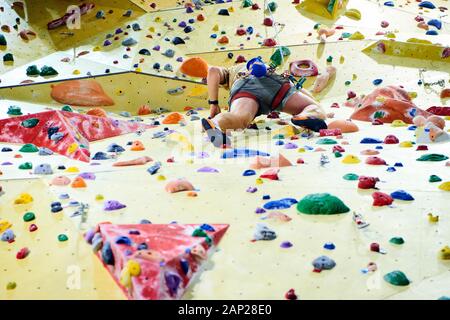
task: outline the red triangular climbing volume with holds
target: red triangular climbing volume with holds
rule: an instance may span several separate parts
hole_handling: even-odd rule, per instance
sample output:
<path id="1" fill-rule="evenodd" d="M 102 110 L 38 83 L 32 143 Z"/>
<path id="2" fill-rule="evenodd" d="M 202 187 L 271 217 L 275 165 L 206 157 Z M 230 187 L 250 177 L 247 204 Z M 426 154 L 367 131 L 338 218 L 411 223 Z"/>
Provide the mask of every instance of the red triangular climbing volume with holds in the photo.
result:
<path id="1" fill-rule="evenodd" d="M 95 231 L 91 232 L 91 240 L 94 250 L 99 250 L 97 254 L 116 282 L 129 299 L 138 300 L 153 300 L 180 299 L 193 281 L 202 272 L 202 268 L 230 225 L 224 224 L 152 224 L 118 225 L 103 223 L 98 225 Z M 101 241 L 101 249 L 97 242 Z"/>
<path id="2" fill-rule="evenodd" d="M 43 112 L 10 118 L 0 120 L 0 142 L 19 143 L 31 143 L 39 147 L 45 147 L 57 153 L 73 159 L 88 162 L 90 161 L 89 142 L 103 139 L 143 130 L 149 127 L 148 125 L 132 122 L 75 113 L 56 110 Z M 61 137 L 57 139 L 51 139 L 53 134 L 57 134 Z"/>

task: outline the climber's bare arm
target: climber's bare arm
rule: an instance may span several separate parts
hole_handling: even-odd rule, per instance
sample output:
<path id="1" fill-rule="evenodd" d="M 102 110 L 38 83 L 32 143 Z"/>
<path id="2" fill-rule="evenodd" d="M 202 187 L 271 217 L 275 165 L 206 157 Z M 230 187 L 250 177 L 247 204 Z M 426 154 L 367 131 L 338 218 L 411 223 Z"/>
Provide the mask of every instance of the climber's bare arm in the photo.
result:
<path id="1" fill-rule="evenodd" d="M 225 68 L 214 66 L 210 66 L 208 72 L 207 80 L 208 92 L 208 96 L 209 100 L 213 101 L 218 100 L 219 86 L 224 83 L 226 79 L 224 75 L 226 70 Z M 210 104 L 210 117 L 212 118 L 221 112 L 219 105 Z"/>

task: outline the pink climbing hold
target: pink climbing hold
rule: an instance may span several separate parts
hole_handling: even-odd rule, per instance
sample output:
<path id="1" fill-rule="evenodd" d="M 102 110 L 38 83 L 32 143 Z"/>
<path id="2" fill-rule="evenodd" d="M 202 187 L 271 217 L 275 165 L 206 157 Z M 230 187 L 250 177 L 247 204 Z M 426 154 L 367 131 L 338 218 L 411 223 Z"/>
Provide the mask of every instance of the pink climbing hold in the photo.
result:
<path id="1" fill-rule="evenodd" d="M 178 179 L 178 180 L 171 181 L 165 186 L 165 190 L 170 193 L 175 193 L 185 191 L 192 191 L 194 190 L 194 186 L 189 182 L 186 180 L 182 179 Z"/>
<path id="2" fill-rule="evenodd" d="M 347 100 L 349 100 L 356 97 L 357 96 L 355 92 L 350 90 L 350 91 L 347 92 Z"/>
<path id="3" fill-rule="evenodd" d="M 399 143 L 399 139 L 395 136 L 393 135 L 389 135 L 385 137 L 384 144 L 397 144 Z"/>
<path id="4" fill-rule="evenodd" d="M 375 165 L 386 165 L 386 161 L 378 157 L 374 156 L 371 156 L 366 159 L 366 164 Z"/>
<path id="5" fill-rule="evenodd" d="M 359 153 L 361 153 L 361 155 L 378 155 L 379 153 L 379 151 L 370 149 L 365 149 L 367 150 L 363 150 Z"/>
<path id="6" fill-rule="evenodd" d="M 345 150 L 342 146 L 338 145 L 334 145 L 332 151 L 333 153 L 338 152 L 342 153 L 346 151 Z"/>
<path id="7" fill-rule="evenodd" d="M 393 201 L 393 198 L 389 195 L 385 193 L 376 191 L 372 194 L 373 200 L 373 206 L 382 206 L 391 205 Z"/>

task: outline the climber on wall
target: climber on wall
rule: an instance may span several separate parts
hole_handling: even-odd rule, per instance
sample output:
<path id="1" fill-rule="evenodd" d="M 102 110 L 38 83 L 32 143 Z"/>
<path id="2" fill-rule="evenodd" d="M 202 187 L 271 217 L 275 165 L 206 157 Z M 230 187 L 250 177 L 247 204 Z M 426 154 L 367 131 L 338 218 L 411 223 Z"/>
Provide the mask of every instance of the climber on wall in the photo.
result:
<path id="1" fill-rule="evenodd" d="M 195 57 L 187 60 L 180 66 L 180 71 L 189 76 L 207 78 L 210 112 L 210 117 L 202 120 L 202 126 L 213 144 L 217 147 L 230 144 L 229 138 L 226 133 L 229 130 L 246 129 L 256 117 L 263 114 L 268 114 L 274 111 L 283 112 L 293 115 L 292 122 L 301 126 L 300 122 L 313 121 L 311 129 L 316 130 L 327 127 L 323 120 L 328 117 L 317 101 L 304 89 L 297 90 L 295 86 L 289 79 L 289 73 L 278 74 L 267 68 L 259 57 L 251 60 L 247 64 L 243 63 L 229 68 L 210 66 L 201 58 Z M 229 112 L 222 114 L 218 101 L 218 94 L 220 85 L 230 91 L 229 100 Z"/>

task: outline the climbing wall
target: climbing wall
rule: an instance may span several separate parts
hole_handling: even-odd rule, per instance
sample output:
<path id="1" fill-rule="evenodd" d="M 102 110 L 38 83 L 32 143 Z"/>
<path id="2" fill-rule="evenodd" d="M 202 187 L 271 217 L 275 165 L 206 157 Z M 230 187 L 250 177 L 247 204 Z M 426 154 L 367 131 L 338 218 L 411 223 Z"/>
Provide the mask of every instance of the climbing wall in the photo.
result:
<path id="1" fill-rule="evenodd" d="M 348 119 L 353 110 L 345 105 L 352 93 L 363 96 L 382 86 L 401 85 L 422 109 L 449 104 L 440 91 L 450 87 L 450 60 L 444 54 L 450 43 L 447 1 L 431 1 L 435 8 L 420 8 L 420 2 L 351 0 L 331 19 L 306 11 L 295 1 L 278 1 L 275 10 L 265 10 L 269 1 L 256 0 L 245 6 L 246 1 L 208 3 L 198 8 L 186 1 L 90 1 L 96 7 L 81 17 L 81 28 L 47 30 L 46 23 L 65 14 L 69 1 L 26 1 L 23 8 L 11 8 L 11 2 L 2 1 L 1 22 L 11 29 L 1 28 L 8 45 L 1 47 L 2 55 L 12 52 L 15 62 L 5 62 L 0 68 L 0 118 L 14 117 L 11 106 L 19 107 L 22 114 L 59 109 L 69 104 L 75 112 L 84 113 L 91 108 L 55 101 L 51 94 L 54 87 L 72 80 L 95 80 L 114 104 L 102 107 L 112 119 L 138 121 L 153 125 L 146 130 L 89 143 L 91 163 L 84 163 L 56 154 L 46 156 L 20 151 L 22 144 L 0 143 L 0 229 L 8 225 L 16 238 L 8 243 L 9 233 L 0 232 L 0 299 L 122 299 L 126 297 L 84 239 L 83 234 L 98 223 L 135 224 L 145 219 L 155 223 L 230 224 L 229 228 L 200 276 L 190 287 L 183 299 L 284 299 L 287 291 L 293 288 L 299 299 L 436 299 L 450 296 L 450 263 L 443 258 L 442 249 L 450 245 L 449 194 L 445 182 L 450 181 L 449 142 L 427 144 L 428 151 L 420 151 L 411 125 L 373 125 L 369 122 L 354 121 L 360 131 L 344 134 L 342 138 L 295 135 L 286 127 L 291 117 L 281 112 L 279 120 L 261 116 L 255 120 L 259 129 L 232 133 L 233 147 L 284 156 L 294 165 L 280 168 L 277 181 L 259 177 L 266 169 L 255 170 L 254 175 L 247 175 L 253 158 L 223 158 L 223 152 L 206 141 L 198 120 L 208 115 L 206 87 L 200 79 L 186 77 L 178 71 L 180 63 L 191 56 L 202 56 L 210 65 L 233 66 L 240 55 L 246 60 L 260 55 L 267 62 L 277 47 L 264 46 L 264 40 L 271 38 L 291 51 L 279 70 L 287 70 L 291 61 L 309 59 L 316 63 L 321 74 L 329 64 L 337 68 L 336 76 L 321 93 L 315 95 L 327 112 L 333 112 L 336 119 Z M 298 211 L 294 203 L 283 209 L 269 209 L 269 201 L 291 198 L 299 201 L 308 195 L 328 192 L 343 201 L 351 211 L 335 215 L 307 215 Z M 391 206 L 374 207 L 372 195 L 376 190 L 388 194 L 404 190 L 415 199 L 411 201 L 395 199 Z M 178 112 L 184 119 L 178 124 L 163 123 L 171 118 L 167 113 L 136 116 L 142 104 L 153 110 Z M 190 192 L 168 193 L 165 188 L 169 182 L 181 178 L 188 180 L 195 189 Z M 358 180 L 348 180 L 349 175 L 379 177 L 377 189 L 358 189 Z M 406 286 L 394 286 L 383 277 L 396 269 L 402 271 L 411 282 Z M 258 222 L 276 233 L 276 238 L 269 241 L 254 241 Z M 334 269 L 317 272 L 311 262 L 322 255 L 336 262 Z M 46 65 L 58 71 L 53 75 L 27 75 L 27 68 L 34 65 L 39 69 Z M 387 165 L 367 165 L 366 149 L 378 152 Z M 148 156 L 146 164 L 126 167 L 113 166 L 119 161 L 131 160 Z M 318 37 L 318 26 L 336 29 L 335 33 L 322 42 Z M 111 211 L 104 209 L 107 200 L 116 200 L 127 207 Z M 33 30 L 37 36 L 25 41 L 16 34 L 23 29 Z M 360 230 L 352 219 L 353 211 L 370 225 Z M 36 174 L 35 169 L 47 163 L 54 173 L 49 175 Z M 14 204 L 24 192 L 31 195 L 34 201 L 26 204 Z M 74 188 L 71 184 L 79 175 L 85 178 L 86 188 Z M 118 154 L 106 152 L 113 142 L 126 150 Z M 56 176 L 65 176 L 71 183 L 58 187 Z M 397 144 L 382 143 L 389 134 L 399 139 Z M 220 89 L 221 106 L 226 106 L 227 91 Z M 53 202 L 61 202 L 63 211 L 51 212 Z M 416 161 L 419 157 L 430 154 L 438 161 Z M 79 215 L 79 203 L 90 206 L 85 215 Z M 312 90 L 315 78 L 310 76 L 303 86 Z M 162 167 L 152 175 L 148 170 L 159 161 Z M 134 141 L 141 142 L 145 150 L 133 151 Z M 374 50 L 380 42 L 385 42 L 386 52 Z M 25 247 L 29 252 L 24 259 L 17 259 Z M 273 26 L 263 24 L 265 18 L 272 19 Z M 229 43 L 217 43 L 221 37 L 227 37 Z M 432 175 L 438 176 L 441 181 L 429 182 Z M 421 16 L 426 26 L 417 27 Z M 344 149 L 336 153 L 336 144 Z"/>

